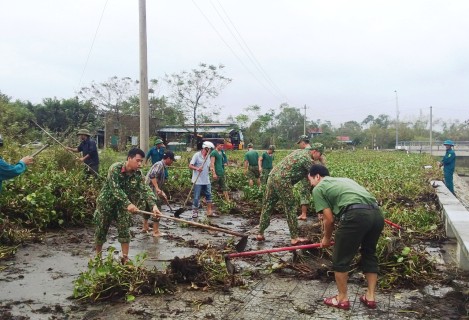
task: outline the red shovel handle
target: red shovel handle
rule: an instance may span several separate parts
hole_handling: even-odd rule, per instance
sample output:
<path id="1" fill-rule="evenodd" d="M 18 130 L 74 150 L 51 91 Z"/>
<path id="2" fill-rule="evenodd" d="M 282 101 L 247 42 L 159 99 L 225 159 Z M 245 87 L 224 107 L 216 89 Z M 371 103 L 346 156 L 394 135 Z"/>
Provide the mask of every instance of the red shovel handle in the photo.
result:
<path id="1" fill-rule="evenodd" d="M 385 222 L 389 225 L 397 229 L 402 230 L 403 228 L 397 224 L 394 223 L 387 219 L 384 219 Z"/>
<path id="2" fill-rule="evenodd" d="M 234 253 L 225 255 L 225 259 L 231 259 L 229 258 L 248 256 L 261 254 L 278 252 L 283 251 L 291 251 L 299 249 L 304 249 L 319 248 L 321 247 L 321 243 L 313 243 L 315 244 L 310 244 L 294 246 L 276 248 L 261 250 L 253 251 L 249 251 L 237 253 Z M 330 243 L 333 244 L 333 242 Z"/>

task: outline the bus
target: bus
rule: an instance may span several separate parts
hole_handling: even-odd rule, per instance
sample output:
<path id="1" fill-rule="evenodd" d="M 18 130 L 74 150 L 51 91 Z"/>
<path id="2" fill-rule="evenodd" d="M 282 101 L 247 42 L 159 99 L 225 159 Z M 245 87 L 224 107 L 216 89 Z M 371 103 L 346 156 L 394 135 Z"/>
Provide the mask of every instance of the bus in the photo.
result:
<path id="1" fill-rule="evenodd" d="M 244 147 L 244 140 L 242 132 L 239 129 L 236 124 L 226 123 L 227 124 L 219 123 L 209 123 L 205 124 L 198 124 L 197 129 L 197 138 L 194 144 L 197 146 L 197 150 L 200 150 L 202 145 L 203 141 L 211 141 L 215 146 L 219 144 L 224 144 L 225 150 L 242 150 Z M 192 144 L 194 138 L 193 135 L 193 125 L 187 125 L 185 126 L 169 126 L 163 127 L 157 130 L 157 134 L 164 142 L 169 147 L 173 146 L 189 148 Z"/>

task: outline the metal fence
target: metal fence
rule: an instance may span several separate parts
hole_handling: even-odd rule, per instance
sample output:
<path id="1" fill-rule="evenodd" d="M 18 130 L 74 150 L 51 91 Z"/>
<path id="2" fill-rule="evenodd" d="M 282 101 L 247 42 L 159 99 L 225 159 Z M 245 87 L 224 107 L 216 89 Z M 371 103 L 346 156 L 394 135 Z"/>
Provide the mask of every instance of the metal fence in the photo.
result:
<path id="1" fill-rule="evenodd" d="M 409 151 L 417 152 L 415 151 L 427 152 L 431 150 L 434 151 L 442 151 L 446 150 L 445 146 L 443 145 L 443 141 L 433 141 L 430 146 L 430 141 L 400 141 L 396 147 L 396 149 L 401 150 Z M 456 151 L 469 151 L 469 141 L 453 141 L 455 145 L 454 145 L 453 149 Z"/>

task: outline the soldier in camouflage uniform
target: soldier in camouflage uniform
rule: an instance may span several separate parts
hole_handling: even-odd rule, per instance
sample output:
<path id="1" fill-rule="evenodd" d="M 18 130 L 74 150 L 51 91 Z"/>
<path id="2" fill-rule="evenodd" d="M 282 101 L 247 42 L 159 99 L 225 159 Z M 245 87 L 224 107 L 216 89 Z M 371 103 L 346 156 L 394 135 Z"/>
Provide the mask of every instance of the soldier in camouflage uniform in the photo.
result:
<path id="1" fill-rule="evenodd" d="M 308 181 L 308 172 L 313 162 L 313 157 L 318 153 L 316 149 L 308 149 L 302 150 L 296 150 L 286 157 L 279 163 L 272 170 L 267 181 L 266 189 L 263 200 L 263 204 L 259 227 L 259 233 L 256 238 L 259 242 L 265 240 L 264 232 L 270 223 L 270 217 L 275 205 L 279 202 L 287 220 L 291 238 L 292 245 L 308 241 L 306 239 L 298 237 L 298 222 L 295 209 L 297 204 L 293 192 L 293 186 L 300 181 L 304 180 Z M 318 144 L 315 148 L 319 148 Z"/>
<path id="2" fill-rule="evenodd" d="M 157 199 L 151 189 L 145 182 L 144 177 L 140 170 L 143 164 L 145 157 L 145 153 L 139 149 L 135 148 L 128 151 L 127 161 L 115 163 L 110 166 L 106 180 L 102 189 L 97 199 L 96 210 L 94 215 L 96 252 L 99 257 L 101 255 L 103 244 L 105 243 L 108 231 L 112 221 L 117 221 L 118 240 L 121 244 L 122 252 L 122 263 L 128 262 L 129 245 L 131 237 L 129 229 L 131 225 L 131 214 L 139 212 L 138 206 L 152 208 L 153 215 L 161 214 L 156 204 Z"/>
<path id="3" fill-rule="evenodd" d="M 300 190 L 300 200 L 301 214 L 298 218 L 298 220 L 302 220 L 307 221 L 307 216 L 308 208 L 310 203 L 311 193 L 312 188 L 307 180 L 303 180 L 299 182 Z M 309 148 L 319 146 L 321 150 L 321 154 L 316 154 L 313 158 L 313 164 L 321 164 L 326 166 L 326 157 L 322 154 L 324 149 L 322 144 L 315 143 L 311 146 L 309 142 L 309 137 L 305 135 L 301 135 L 297 143 L 301 149 Z"/>

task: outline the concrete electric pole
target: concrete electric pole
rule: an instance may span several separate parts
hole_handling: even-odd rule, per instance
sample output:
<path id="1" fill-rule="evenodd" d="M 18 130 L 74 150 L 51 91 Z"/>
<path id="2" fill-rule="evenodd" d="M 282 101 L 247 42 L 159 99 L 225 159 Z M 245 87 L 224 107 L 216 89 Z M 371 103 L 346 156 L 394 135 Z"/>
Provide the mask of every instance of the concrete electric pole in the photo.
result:
<path id="1" fill-rule="evenodd" d="M 148 91 L 148 77 L 147 54 L 147 41 L 146 18 L 146 0 L 139 0 L 139 34 L 140 68 L 140 148 L 146 153 L 149 147 L 149 114 Z"/>

